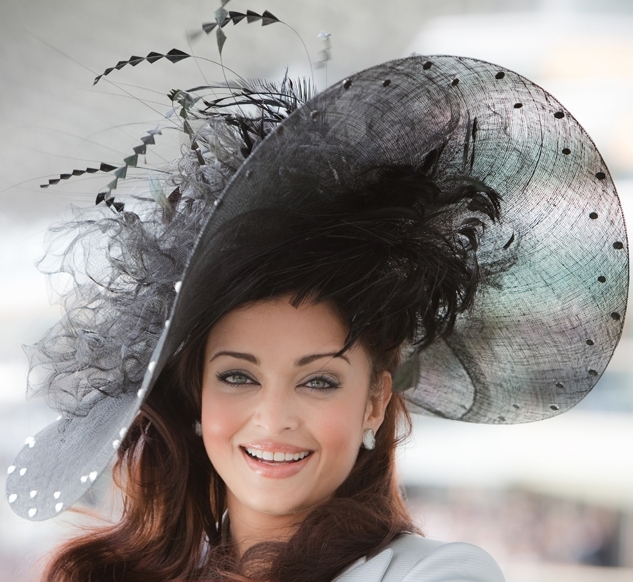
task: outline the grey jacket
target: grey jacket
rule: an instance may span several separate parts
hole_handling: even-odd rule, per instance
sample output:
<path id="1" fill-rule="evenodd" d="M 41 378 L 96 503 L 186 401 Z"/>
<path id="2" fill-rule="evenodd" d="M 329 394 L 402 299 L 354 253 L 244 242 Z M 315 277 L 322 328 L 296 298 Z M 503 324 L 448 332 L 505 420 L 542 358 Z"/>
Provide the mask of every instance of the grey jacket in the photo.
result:
<path id="1" fill-rule="evenodd" d="M 336 578 L 334 582 L 506 582 L 498 565 L 488 553 L 474 545 L 463 543 L 448 543 L 421 537 L 416 535 L 402 535 L 390 543 L 386 548 L 370 559 L 362 558 L 355 562 Z"/>

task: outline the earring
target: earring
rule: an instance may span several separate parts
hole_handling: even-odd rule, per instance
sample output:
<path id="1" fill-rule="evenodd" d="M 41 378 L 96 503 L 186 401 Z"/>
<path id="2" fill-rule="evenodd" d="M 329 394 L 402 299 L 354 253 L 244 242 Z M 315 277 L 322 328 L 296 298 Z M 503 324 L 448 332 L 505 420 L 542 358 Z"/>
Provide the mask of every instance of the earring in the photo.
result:
<path id="1" fill-rule="evenodd" d="M 376 442 L 375 435 L 373 429 L 365 429 L 363 433 L 363 437 L 362 442 L 364 447 L 368 450 L 374 450 Z"/>
<path id="2" fill-rule="evenodd" d="M 201 422 L 197 420 L 194 424 L 193 427 L 193 429 L 196 435 L 200 437 L 202 436 L 202 429 Z"/>

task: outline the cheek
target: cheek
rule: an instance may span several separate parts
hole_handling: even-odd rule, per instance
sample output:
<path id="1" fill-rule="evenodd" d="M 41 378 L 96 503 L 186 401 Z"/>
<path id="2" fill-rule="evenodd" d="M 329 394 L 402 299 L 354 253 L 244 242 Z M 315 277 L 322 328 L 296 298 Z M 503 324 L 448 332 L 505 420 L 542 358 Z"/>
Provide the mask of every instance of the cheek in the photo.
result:
<path id="1" fill-rule="evenodd" d="M 239 406 L 235 400 L 215 396 L 211 397 L 203 391 L 202 397 L 201 420 L 203 431 L 203 440 L 209 457 L 214 463 L 214 457 L 221 455 L 224 450 L 231 445 L 234 436 L 245 423 L 245 411 L 243 406 Z"/>
<path id="2" fill-rule="evenodd" d="M 351 406 L 337 406 L 330 409 L 327 414 L 319 415 L 312 427 L 313 433 L 319 442 L 322 450 L 326 456 L 326 462 L 342 463 L 341 467 L 345 466 L 349 471 L 355 461 L 362 440 L 363 422 L 365 407 L 364 403 L 356 402 Z"/>

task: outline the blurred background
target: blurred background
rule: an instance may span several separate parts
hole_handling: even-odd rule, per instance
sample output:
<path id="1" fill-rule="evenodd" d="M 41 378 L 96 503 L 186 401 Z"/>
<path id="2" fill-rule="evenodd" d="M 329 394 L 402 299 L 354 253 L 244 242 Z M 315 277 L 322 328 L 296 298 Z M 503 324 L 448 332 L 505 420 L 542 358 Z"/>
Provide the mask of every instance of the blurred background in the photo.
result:
<path id="1" fill-rule="evenodd" d="M 51 292 L 33 263 L 42 254 L 45 229 L 53 221 L 68 218 L 70 205 L 92 205 L 97 192 L 108 180 L 102 176 L 82 178 L 45 190 L 39 188 L 49 177 L 100 161 L 118 163 L 146 131 L 158 125 L 169 107 L 166 92 L 222 78 L 214 38 L 203 36 L 190 43 L 185 34 L 212 20 L 217 0 L 0 0 L 0 280 L 0 466 L 8 466 L 23 443 L 56 416 L 41 402 L 25 402 L 26 361 L 20 346 L 35 342 L 61 313 L 50 301 Z M 633 326 L 629 323 L 610 366 L 594 390 L 577 408 L 558 418 L 525 426 L 481 426 L 424 418 L 416 419 L 413 438 L 399 453 L 400 471 L 414 516 L 429 537 L 473 542 L 488 550 L 501 564 L 509 582 L 603 582 L 633 580 Z M 633 224 L 633 5 L 630 0 L 389 0 L 232 0 L 227 9 L 270 11 L 290 26 L 229 25 L 223 64 L 246 77 L 282 78 L 287 67 L 291 76 L 310 75 L 321 89 L 350 73 L 383 61 L 412 54 L 456 54 L 490 60 L 523 74 L 554 94 L 578 119 L 598 145 L 616 181 L 629 224 Z M 75 532 L 80 520 L 68 513 L 51 522 L 31 523 L 18 519 L 4 502 L 0 502 L 0 580 L 31 582 L 54 545 Z M 173 64 L 164 61 L 116 71 L 93 89 L 93 76 L 136 53 L 163 52 L 175 47 L 205 58 Z M 84 502 L 104 508 L 108 495 L 107 475 Z M 152 154 L 170 160 L 177 154 L 177 144 L 167 144 Z M 331 58 L 323 67 L 324 35 L 328 33 Z M 4 492 L 4 471 L 0 472 L 0 486 Z"/>

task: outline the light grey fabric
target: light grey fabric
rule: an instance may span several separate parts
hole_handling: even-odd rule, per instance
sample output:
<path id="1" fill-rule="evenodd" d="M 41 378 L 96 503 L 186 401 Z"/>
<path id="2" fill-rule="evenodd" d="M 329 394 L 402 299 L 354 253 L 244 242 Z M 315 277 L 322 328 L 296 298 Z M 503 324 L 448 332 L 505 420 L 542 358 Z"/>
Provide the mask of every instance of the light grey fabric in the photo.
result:
<path id="1" fill-rule="evenodd" d="M 471 544 L 458 542 L 449 543 L 413 535 L 404 535 L 397 538 L 382 551 L 371 559 L 362 558 L 353 564 L 333 582 L 506 582 L 496 561 L 484 550 Z"/>

